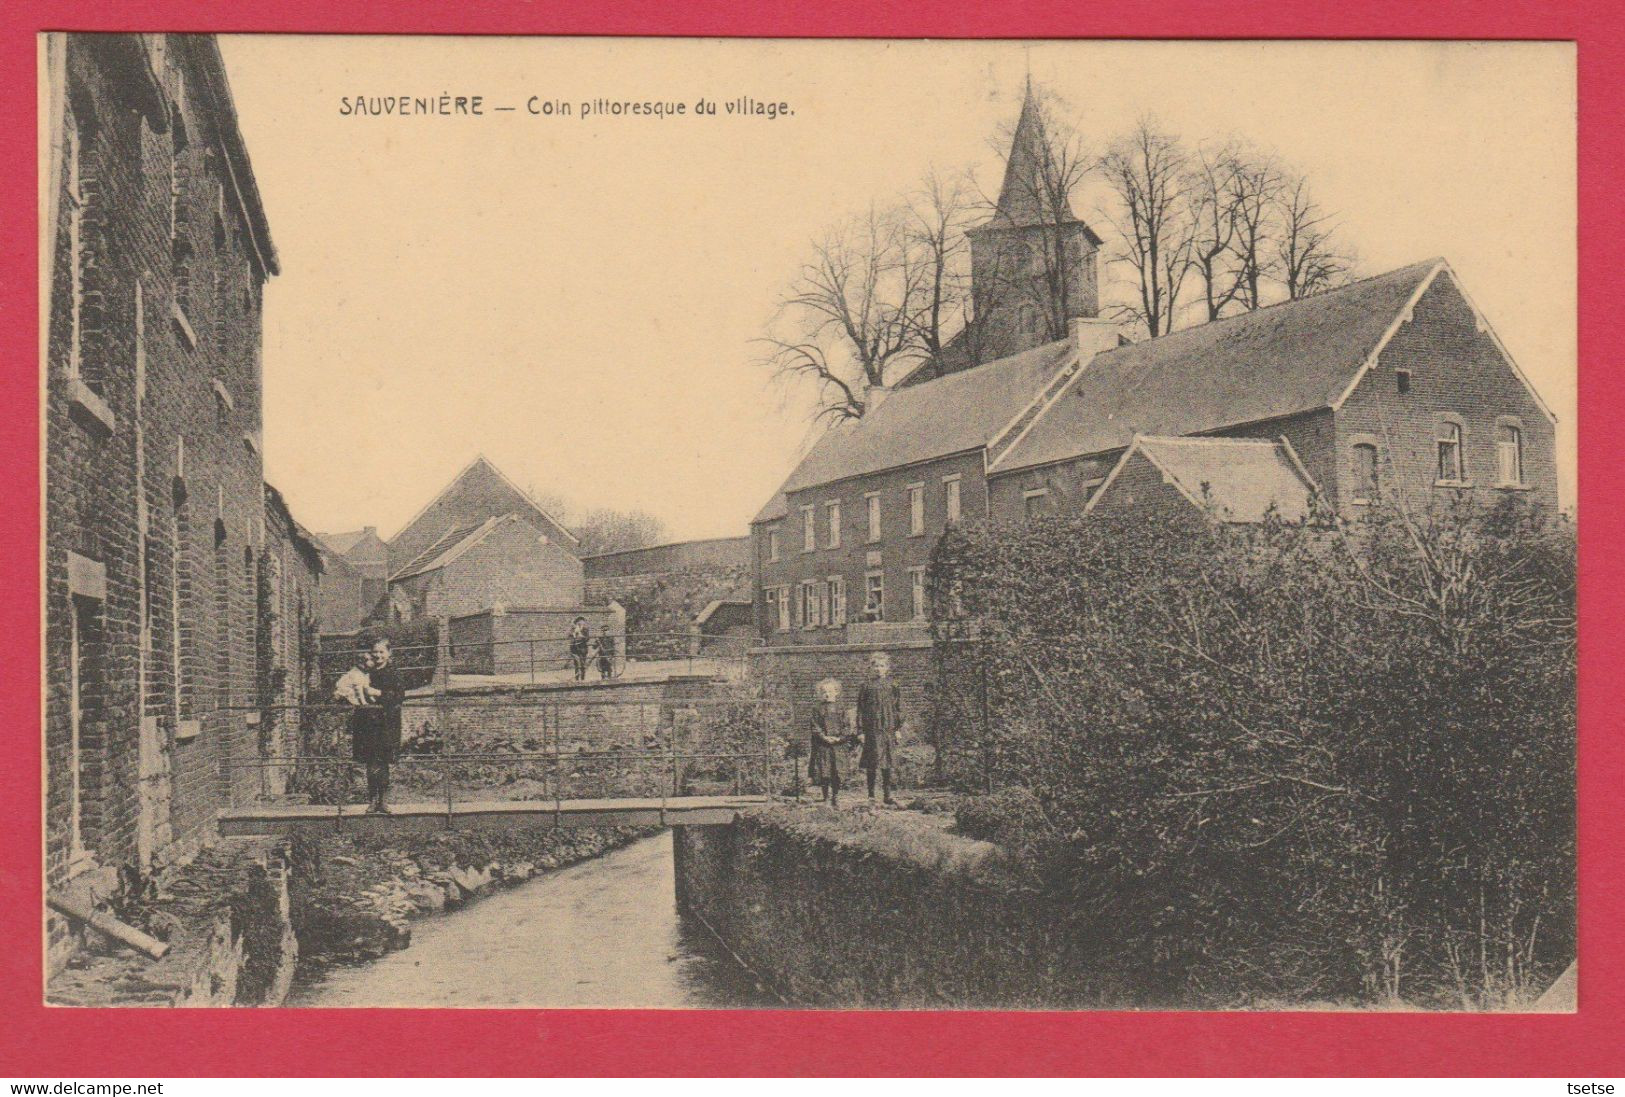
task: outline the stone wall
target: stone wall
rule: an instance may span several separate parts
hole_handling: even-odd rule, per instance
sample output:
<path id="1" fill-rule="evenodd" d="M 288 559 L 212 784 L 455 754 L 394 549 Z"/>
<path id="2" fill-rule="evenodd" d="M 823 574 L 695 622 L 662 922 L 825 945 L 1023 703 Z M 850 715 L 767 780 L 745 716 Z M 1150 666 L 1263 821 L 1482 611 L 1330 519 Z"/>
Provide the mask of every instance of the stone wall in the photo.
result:
<path id="1" fill-rule="evenodd" d="M 749 538 L 730 538 L 672 544 L 585 557 L 586 601 L 595 604 L 615 602 L 625 607 L 629 641 L 644 658 L 687 654 L 694 642 L 694 619 L 713 602 L 734 595 L 747 596 L 751 579 Z"/>
<path id="2" fill-rule="evenodd" d="M 733 826 L 674 828 L 678 904 L 685 915 L 698 918 L 789 1005 L 836 1008 L 1120 1008 L 1137 1003 L 1123 979 L 1092 971 L 1085 953 L 1088 943 L 1063 913 L 1001 874 L 993 846 L 947 833 L 940 824 L 912 813 L 833 812 L 812 807 L 786 807 L 746 812 Z"/>
<path id="3" fill-rule="evenodd" d="M 150 959 L 87 928 L 77 927 L 86 940 L 66 967 L 54 975 L 47 986 L 47 1001 L 58 1006 L 219 1006 L 280 1004 L 292 983 L 298 952 L 291 919 L 287 841 L 279 838 L 228 839 L 201 851 L 190 863 L 171 869 L 149 896 L 124 896 L 116 903 L 119 917 L 168 943 L 169 951 L 161 960 Z"/>

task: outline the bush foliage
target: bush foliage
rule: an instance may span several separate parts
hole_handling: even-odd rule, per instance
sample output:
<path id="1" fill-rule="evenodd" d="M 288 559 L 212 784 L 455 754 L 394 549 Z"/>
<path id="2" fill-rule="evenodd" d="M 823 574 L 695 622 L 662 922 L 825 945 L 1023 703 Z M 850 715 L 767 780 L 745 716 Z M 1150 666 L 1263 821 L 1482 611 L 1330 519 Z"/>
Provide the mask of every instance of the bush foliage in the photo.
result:
<path id="1" fill-rule="evenodd" d="M 1575 550 L 1572 527 L 1506 504 L 1486 513 L 1458 507 L 1419 517 L 1383 507 L 1355 526 L 1225 526 L 1196 519 L 1151 525 L 1143 516 L 1059 516 L 1012 528 L 965 528 L 942 538 L 931 571 L 932 605 L 956 610 L 935 622 L 941 694 L 933 726 L 950 779 L 981 790 L 1018 788 L 962 812 L 979 833 L 997 838 L 1042 887 L 1066 895 L 1105 966 L 1138 970 L 1159 992 L 1179 1001 L 1398 1001 L 1445 1008 L 1498 1008 L 1520 1001 L 1572 960 L 1575 941 Z"/>

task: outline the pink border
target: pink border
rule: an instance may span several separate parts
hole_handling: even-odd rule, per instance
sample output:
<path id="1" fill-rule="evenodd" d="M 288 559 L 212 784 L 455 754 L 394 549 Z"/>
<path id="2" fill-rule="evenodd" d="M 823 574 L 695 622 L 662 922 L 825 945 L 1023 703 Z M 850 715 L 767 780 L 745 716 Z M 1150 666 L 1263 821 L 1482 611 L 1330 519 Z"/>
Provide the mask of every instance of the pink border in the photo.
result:
<path id="1" fill-rule="evenodd" d="M 0 845 L 0 914 L 9 946 L 0 957 L 0 1074 L 53 1076 L 698 1074 L 1479 1075 L 1625 1075 L 1622 1011 L 1625 744 L 1612 713 L 1625 707 L 1625 676 L 1617 675 L 1625 587 L 1607 559 L 1625 540 L 1611 412 L 1625 407 L 1619 200 L 1623 51 L 1615 23 L 1600 3 L 1321 3 L 1316 0 L 1135 0 L 1084 6 L 1062 0 L 1002 0 L 952 8 L 885 0 L 841 0 L 810 8 L 776 10 L 747 0 L 641 0 L 614 8 L 595 0 L 483 0 L 337 5 L 327 0 L 249 0 L 226 6 L 204 0 L 147 0 L 118 7 L 54 0 L 11 0 L 0 16 L 0 302 L 0 455 L 8 520 L 0 528 L 4 634 L 15 638 L 0 665 L 0 708 L 11 747 L 0 773 L 0 802 L 9 806 Z M 37 275 L 34 36 L 39 29 L 157 29 L 358 33 L 509 33 L 908 37 L 1395 37 L 1572 39 L 1579 41 L 1580 156 L 1582 628 L 1581 749 L 1581 1011 L 1573 1016 L 1086 1014 L 663 1013 L 632 1011 L 50 1011 L 40 1005 L 38 550 Z"/>

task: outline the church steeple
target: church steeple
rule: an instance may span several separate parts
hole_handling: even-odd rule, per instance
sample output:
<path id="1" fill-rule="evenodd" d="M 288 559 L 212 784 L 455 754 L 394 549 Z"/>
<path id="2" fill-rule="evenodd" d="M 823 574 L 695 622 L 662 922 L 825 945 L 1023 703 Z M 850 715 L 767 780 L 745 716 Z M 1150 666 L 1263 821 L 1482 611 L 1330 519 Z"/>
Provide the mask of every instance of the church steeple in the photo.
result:
<path id="1" fill-rule="evenodd" d="M 1029 72 L 995 210 L 987 222 L 970 231 L 977 358 L 984 361 L 1065 337 L 1072 320 L 1098 316 L 1097 253 L 1102 240 L 1074 213 L 1069 192 L 1079 173 L 1075 165 L 1066 161 L 1072 150 L 1057 148 L 1046 126 L 1044 105 Z"/>
<path id="2" fill-rule="evenodd" d="M 1057 166 L 1044 123 L 1041 102 L 1034 89 L 1029 72 L 1021 111 L 1013 136 L 1002 185 L 993 220 L 1007 227 L 1063 223 L 1077 220 L 1067 195 L 1055 194 Z"/>

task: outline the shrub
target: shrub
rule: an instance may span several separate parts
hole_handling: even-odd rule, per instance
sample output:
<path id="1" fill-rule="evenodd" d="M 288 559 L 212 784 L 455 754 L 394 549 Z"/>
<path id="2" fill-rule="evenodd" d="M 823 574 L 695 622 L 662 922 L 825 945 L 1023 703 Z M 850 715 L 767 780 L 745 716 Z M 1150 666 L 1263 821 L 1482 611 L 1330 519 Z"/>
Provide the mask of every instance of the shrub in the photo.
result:
<path id="1" fill-rule="evenodd" d="M 1016 528 L 969 528 L 943 537 L 931 573 L 933 606 L 963 605 L 963 617 L 937 621 L 939 676 L 961 683 L 939 703 L 935 731 L 949 775 L 965 787 L 1025 788 L 1042 809 L 1015 846 L 1044 885 L 1067 896 L 1110 962 L 1142 965 L 1195 999 L 1221 1002 L 1260 997 L 1384 998 L 1479 1009 L 1507 1004 L 1559 971 L 1573 955 L 1575 649 L 1573 529 L 1506 504 L 1486 513 L 1459 506 L 1420 516 L 1382 508 L 1356 528 L 1228 527 L 1193 519 L 1151 524 L 1142 516 L 1055 517 Z"/>

